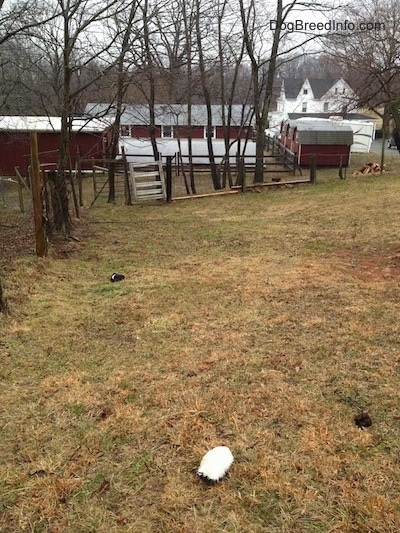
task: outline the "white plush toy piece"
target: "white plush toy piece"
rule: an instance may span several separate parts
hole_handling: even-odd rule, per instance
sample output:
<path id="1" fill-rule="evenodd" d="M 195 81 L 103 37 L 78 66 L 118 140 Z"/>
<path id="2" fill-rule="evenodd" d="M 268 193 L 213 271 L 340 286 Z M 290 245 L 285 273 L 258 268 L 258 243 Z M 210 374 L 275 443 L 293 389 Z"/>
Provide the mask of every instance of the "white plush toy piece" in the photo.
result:
<path id="1" fill-rule="evenodd" d="M 205 454 L 202 459 L 196 474 L 206 482 L 211 483 L 215 483 L 221 480 L 226 475 L 234 460 L 233 456 L 229 448 L 225 446 L 217 446 Z"/>

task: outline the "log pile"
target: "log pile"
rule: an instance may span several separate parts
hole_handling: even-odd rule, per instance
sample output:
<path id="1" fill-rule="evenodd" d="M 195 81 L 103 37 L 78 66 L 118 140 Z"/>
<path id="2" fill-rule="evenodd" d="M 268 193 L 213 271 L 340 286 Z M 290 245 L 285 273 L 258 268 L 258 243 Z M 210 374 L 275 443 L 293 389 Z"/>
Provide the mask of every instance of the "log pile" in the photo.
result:
<path id="1" fill-rule="evenodd" d="M 373 174 L 381 173 L 381 166 L 376 162 L 372 162 L 370 163 L 364 164 L 361 168 L 353 172 L 352 176 L 360 175 Z M 383 165 L 382 170 L 383 172 L 387 172 L 389 170 L 386 165 Z"/>

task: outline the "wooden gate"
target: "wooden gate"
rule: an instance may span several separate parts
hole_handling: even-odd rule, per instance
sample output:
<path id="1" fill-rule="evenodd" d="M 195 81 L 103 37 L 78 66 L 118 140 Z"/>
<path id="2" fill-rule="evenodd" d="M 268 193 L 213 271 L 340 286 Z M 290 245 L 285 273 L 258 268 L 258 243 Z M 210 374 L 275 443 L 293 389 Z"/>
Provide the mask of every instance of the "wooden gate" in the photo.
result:
<path id="1" fill-rule="evenodd" d="M 148 163 L 144 162 L 138 163 L 129 163 L 129 164 L 133 201 L 155 200 L 166 200 L 166 190 L 161 159 L 160 161 L 153 161 Z"/>

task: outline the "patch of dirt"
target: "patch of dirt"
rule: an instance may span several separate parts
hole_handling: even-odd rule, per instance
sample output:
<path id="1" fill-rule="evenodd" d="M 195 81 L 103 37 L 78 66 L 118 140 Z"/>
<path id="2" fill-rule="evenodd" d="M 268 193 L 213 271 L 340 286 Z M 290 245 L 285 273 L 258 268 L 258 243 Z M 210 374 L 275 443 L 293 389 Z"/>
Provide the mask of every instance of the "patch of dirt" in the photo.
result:
<path id="1" fill-rule="evenodd" d="M 394 280 L 400 278 L 400 250 L 396 249 L 391 252 L 385 253 L 377 253 L 373 255 L 363 256 L 355 252 L 339 252 L 338 256 L 345 260 L 347 271 L 353 276 L 365 282 L 374 282 Z"/>
<path id="2" fill-rule="evenodd" d="M 0 228 L 0 269 L 8 270 L 14 261 L 19 258 L 30 255 L 35 255 L 36 251 L 34 223 L 33 220 L 28 220 L 25 224 L 18 228 Z M 55 236 L 49 245 L 48 249 L 48 253 L 60 258 L 67 258 L 77 251 L 80 247 L 92 234 L 87 217 L 83 214 L 79 220 L 74 220 L 70 234 L 67 239 L 63 236 Z"/>
<path id="3" fill-rule="evenodd" d="M 33 221 L 27 221 L 24 225 L 18 228 L 8 228 L 0 227 L 0 268 L 6 268 L 14 260 L 25 255 L 31 254 L 35 252 L 35 237 L 33 225 Z"/>
<path id="4" fill-rule="evenodd" d="M 82 215 L 80 219 L 75 221 L 67 238 L 63 236 L 58 236 L 54 237 L 49 247 L 49 253 L 59 258 L 68 258 L 79 250 L 82 246 L 93 234 L 86 216 Z"/>

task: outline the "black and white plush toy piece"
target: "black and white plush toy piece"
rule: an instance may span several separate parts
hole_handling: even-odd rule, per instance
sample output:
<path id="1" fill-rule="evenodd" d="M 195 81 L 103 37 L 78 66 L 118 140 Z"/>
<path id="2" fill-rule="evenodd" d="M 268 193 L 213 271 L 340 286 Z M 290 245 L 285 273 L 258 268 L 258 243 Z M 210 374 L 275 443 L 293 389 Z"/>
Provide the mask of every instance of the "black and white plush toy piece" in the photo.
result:
<path id="1" fill-rule="evenodd" d="M 229 448 L 225 446 L 217 446 L 205 454 L 202 459 L 196 474 L 203 480 L 208 483 L 216 483 L 225 477 L 234 460 L 233 456 Z"/>
<path id="2" fill-rule="evenodd" d="M 371 426 L 372 424 L 372 420 L 370 416 L 367 412 L 361 412 L 354 418 L 355 424 L 362 430 Z"/>
<path id="3" fill-rule="evenodd" d="M 126 278 L 125 277 L 123 274 L 115 273 L 113 273 L 111 276 L 110 281 L 113 282 L 121 281 Z"/>

